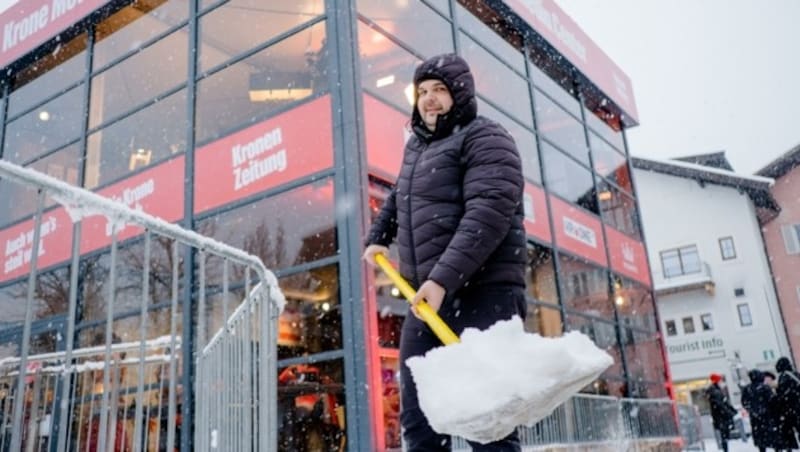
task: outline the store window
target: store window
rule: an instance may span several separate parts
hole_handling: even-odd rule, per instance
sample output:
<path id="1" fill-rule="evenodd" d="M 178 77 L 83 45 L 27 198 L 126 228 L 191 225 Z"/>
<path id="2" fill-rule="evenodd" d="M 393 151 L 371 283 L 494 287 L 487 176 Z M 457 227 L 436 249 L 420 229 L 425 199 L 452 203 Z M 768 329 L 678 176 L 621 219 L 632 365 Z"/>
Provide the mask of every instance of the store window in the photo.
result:
<path id="1" fill-rule="evenodd" d="M 484 45 L 504 62 L 521 74 L 525 74 L 525 58 L 521 51 L 517 49 L 499 35 L 497 31 L 493 30 L 491 26 L 485 23 L 461 5 L 456 4 L 456 15 L 459 27 Z M 492 12 L 490 8 L 478 8 L 473 12 L 479 14 Z M 492 21 L 488 16 L 485 20 Z"/>
<path id="2" fill-rule="evenodd" d="M 662 345 L 656 332 L 647 333 L 628 329 L 623 329 L 621 336 L 626 339 L 623 351 L 625 355 L 625 361 L 627 365 L 628 377 L 633 380 L 662 384 L 665 382 L 665 366 L 662 353 Z"/>
<path id="3" fill-rule="evenodd" d="M 552 78 L 538 67 L 532 64 L 530 66 L 530 74 L 538 93 L 545 93 L 558 104 L 569 112 L 575 117 L 581 117 L 581 108 L 575 95 L 571 80 L 567 77 L 557 77 L 560 83 L 558 83 Z M 536 102 L 540 98 L 545 96 L 537 95 Z M 568 85 L 568 88 L 563 87 Z"/>
<path id="4" fill-rule="evenodd" d="M 585 166 L 589 168 L 589 157 L 583 125 L 573 116 L 537 90 L 535 99 L 537 132 L 542 136 Z"/>
<path id="5" fill-rule="evenodd" d="M 531 333 L 538 334 L 544 337 L 561 337 L 563 334 L 563 324 L 561 312 L 557 307 L 534 303 L 528 303 L 527 308 L 527 313 L 524 325 L 525 331 Z"/>
<path id="6" fill-rule="evenodd" d="M 736 252 L 733 237 L 724 237 L 719 239 L 719 245 L 721 253 L 722 260 L 731 260 L 736 258 Z"/>
<path id="7" fill-rule="evenodd" d="M 153 39 L 182 24 L 187 20 L 189 11 L 189 0 L 150 0 L 135 2 L 121 9 L 99 23 L 95 26 L 95 42 L 92 59 L 95 70 L 103 68 L 115 60 L 132 51 L 136 50 Z"/>
<path id="8" fill-rule="evenodd" d="M 616 326 L 611 322 L 575 314 L 567 313 L 567 331 L 579 331 L 589 337 L 597 347 L 609 353 L 615 361 L 601 376 L 605 379 L 610 377 L 617 378 L 623 378 L 622 358 L 621 349 L 617 340 Z M 610 393 L 602 390 L 600 394 L 608 395 Z"/>
<path id="9" fill-rule="evenodd" d="M 82 258 L 80 264 L 80 289 L 81 323 L 105 320 L 110 307 L 115 317 L 134 315 L 141 311 L 143 300 L 149 306 L 171 303 L 172 297 L 172 264 L 176 258 L 172 252 L 172 241 L 165 238 L 153 237 L 151 241 L 151 253 L 147 271 L 149 278 L 147 299 L 143 299 L 143 293 L 145 269 L 145 241 L 140 237 L 118 245 L 117 258 L 114 269 L 114 281 L 111 280 L 111 258 L 109 249 L 102 253 L 89 255 Z M 109 297 L 109 288 L 113 282 L 115 288 L 113 302 Z M 120 329 L 114 331 L 124 339 L 130 334 Z M 182 274 L 182 262 L 179 266 L 179 274 Z M 179 283 L 179 290 L 183 283 L 182 279 Z"/>
<path id="10" fill-rule="evenodd" d="M 197 143 L 201 145 L 260 121 L 308 97 L 328 91 L 327 69 L 328 65 L 328 52 L 326 43 L 324 21 L 301 31 L 198 82 L 195 131 Z M 313 125 L 309 130 L 313 134 Z"/>
<path id="11" fill-rule="evenodd" d="M 342 360 L 294 364 L 278 369 L 278 412 L 282 413 L 278 428 L 278 452 L 307 451 L 333 451 L 342 450 L 347 441 L 345 434 L 347 426 L 345 416 L 346 401 L 344 387 L 344 365 Z"/>
<path id="12" fill-rule="evenodd" d="M 683 247 L 660 252 L 660 256 L 661 260 L 664 277 L 667 278 L 701 272 L 701 263 L 696 245 L 691 245 Z"/>
<path id="13" fill-rule="evenodd" d="M 741 326 L 745 327 L 753 325 L 753 321 L 750 309 L 749 304 L 743 303 L 745 304 L 737 304 L 737 310 Z"/>
<path id="14" fill-rule="evenodd" d="M 622 132 L 621 122 L 619 116 L 606 111 L 600 108 L 593 112 L 587 110 L 586 120 L 592 133 L 596 133 L 603 137 L 603 139 L 621 153 L 625 153 L 625 144 Z"/>
<path id="15" fill-rule="evenodd" d="M 539 159 L 538 148 L 535 136 L 530 130 L 522 126 L 515 120 L 501 112 L 478 97 L 478 113 L 501 124 L 510 134 L 513 138 L 522 160 L 523 174 L 526 179 L 541 185 L 541 171 Z"/>
<path id="16" fill-rule="evenodd" d="M 414 102 L 413 74 L 416 67 L 420 64 L 421 60 L 399 46 L 391 42 L 389 38 L 359 21 L 358 26 L 359 50 L 362 86 L 365 91 L 388 103 L 393 105 L 403 111 L 408 111 L 410 116 Z"/>
<path id="17" fill-rule="evenodd" d="M 592 175 L 589 170 L 583 167 L 546 142 L 540 141 L 540 147 L 542 155 L 546 188 L 572 203 L 576 204 L 593 213 L 600 214 Z"/>
<path id="18" fill-rule="evenodd" d="M 488 52 L 478 43 L 462 32 L 460 36 L 461 52 L 463 57 L 469 64 L 475 80 L 476 91 L 484 97 L 491 100 L 510 115 L 518 119 L 524 124 L 532 124 L 533 119 L 528 82 L 514 72 L 504 63 Z"/>
<path id="19" fill-rule="evenodd" d="M 286 304 L 278 319 L 278 359 L 294 358 L 342 348 L 342 317 L 339 293 L 339 273 L 337 265 L 330 265 L 288 275 L 279 279 L 279 285 L 286 299 Z"/>
<path id="20" fill-rule="evenodd" d="M 24 164 L 46 153 L 77 139 L 82 132 L 83 120 L 84 90 L 82 86 L 78 86 L 18 118 L 10 122 L 6 127 L 3 151 L 3 158 L 15 163 Z"/>
<path id="21" fill-rule="evenodd" d="M 677 329 L 676 324 L 674 320 L 667 320 L 665 323 L 665 329 L 668 337 L 669 336 L 676 336 L 677 334 Z"/>
<path id="22" fill-rule="evenodd" d="M 337 247 L 333 195 L 333 182 L 329 179 L 325 179 L 273 196 L 231 210 L 218 213 L 199 221 L 196 229 L 202 234 L 244 250 L 261 258 L 267 267 L 273 270 L 279 270 L 328 257 L 336 254 Z M 213 275 L 213 270 L 208 267 L 209 277 L 212 281 L 219 280 L 219 275 Z"/>
<path id="23" fill-rule="evenodd" d="M 413 1 L 389 2 L 382 0 L 358 0 L 357 7 L 359 12 L 386 32 L 402 42 L 420 55 L 426 57 L 453 52 L 452 26 L 447 20 L 420 1 Z"/>
<path id="24" fill-rule="evenodd" d="M 376 268 L 374 272 L 375 302 L 378 330 L 378 343 L 381 348 L 398 349 L 402 324 L 408 312 L 407 302 L 399 290 L 383 272 Z M 389 185 L 372 180 L 369 187 L 369 194 L 370 220 L 374 222 L 391 190 Z M 397 262 L 397 249 L 394 240 L 389 247 L 389 259 Z"/>
<path id="25" fill-rule="evenodd" d="M 607 224 L 639 241 L 642 240 L 639 224 L 637 207 L 634 199 L 623 192 L 607 181 L 602 179 L 597 180 L 598 193 L 597 198 L 602 219 Z"/>
<path id="26" fill-rule="evenodd" d="M 690 334 L 695 333 L 695 328 L 694 321 L 693 317 L 684 317 L 683 319 L 682 317 L 683 330 L 684 334 Z"/>
<path id="27" fill-rule="evenodd" d="M 589 138 L 590 146 L 593 158 L 594 168 L 597 173 L 605 179 L 609 180 L 629 194 L 633 194 L 633 189 L 630 174 L 625 156 L 613 148 L 605 141 L 593 132 L 589 132 Z"/>
<path id="28" fill-rule="evenodd" d="M 652 292 L 645 286 L 633 280 L 614 275 L 614 301 L 620 321 L 627 326 L 631 326 L 656 332 L 655 304 L 653 300 Z"/>
<path id="29" fill-rule="evenodd" d="M 529 243 L 527 251 L 528 253 L 528 264 L 526 268 L 526 287 L 528 296 L 535 300 L 558 305 L 558 298 L 556 276 L 552 249 L 546 247 L 535 243 Z"/>
<path id="30" fill-rule="evenodd" d="M 42 320 L 66 314 L 68 308 L 69 294 L 69 273 L 68 268 L 63 267 L 37 274 L 33 303 L 33 321 Z M 3 312 L 3 319 L 0 323 L 0 331 L 13 326 L 21 326 L 25 319 L 26 307 L 28 292 L 27 276 L 23 281 L 0 287 L 0 312 Z"/>
<path id="31" fill-rule="evenodd" d="M 233 0 L 227 2 L 200 18 L 198 64 L 199 72 L 203 73 L 255 47 L 321 15 L 324 11 L 324 0 L 280 0 L 266 2 L 262 0 Z M 296 42 L 289 48 L 284 48 L 284 52 L 271 56 L 281 58 L 300 58 L 306 49 L 313 51 L 320 47 L 319 43 L 325 38 L 324 29 L 314 28 L 315 35 L 304 35 L 308 41 Z M 252 68 L 254 73 L 264 65 L 258 65 Z M 281 62 L 276 62 L 275 69 L 282 68 Z"/>
<path id="32" fill-rule="evenodd" d="M 186 131 L 189 126 L 187 110 L 186 90 L 182 90 L 170 96 L 162 99 L 143 109 L 88 136 L 85 187 L 91 189 L 104 185 L 161 162 L 171 157 L 186 152 Z"/>
<path id="33" fill-rule="evenodd" d="M 9 98 L 8 117 L 13 118 L 57 93 L 82 80 L 86 71 L 86 57 L 87 35 L 84 33 L 61 45 L 38 60 L 12 76 L 11 87 L 11 94 Z M 80 108 L 82 103 L 70 105 L 73 109 Z M 74 111 L 71 113 L 77 117 L 81 116 Z"/>
<path id="34" fill-rule="evenodd" d="M 138 106 L 152 103 L 154 98 L 185 82 L 188 71 L 188 40 L 186 26 L 115 65 L 94 76 L 92 80 L 89 125 L 90 130 L 133 110 Z"/>
<path id="35" fill-rule="evenodd" d="M 37 207 L 38 197 L 36 190 L 8 180 L 0 180 L 0 226 L 6 225 L 27 216 L 32 215 Z M 80 159 L 79 146 L 75 144 L 66 147 L 31 163 L 27 167 L 74 185 L 78 184 L 78 166 Z M 46 197 L 44 207 L 48 208 L 56 203 L 51 198 Z"/>
<path id="36" fill-rule="evenodd" d="M 614 315 L 613 303 L 609 298 L 608 272 L 604 269 L 593 265 L 581 259 L 560 252 L 558 257 L 559 269 L 559 281 L 561 286 L 562 302 L 568 311 L 591 315 L 607 319 L 613 319 Z"/>

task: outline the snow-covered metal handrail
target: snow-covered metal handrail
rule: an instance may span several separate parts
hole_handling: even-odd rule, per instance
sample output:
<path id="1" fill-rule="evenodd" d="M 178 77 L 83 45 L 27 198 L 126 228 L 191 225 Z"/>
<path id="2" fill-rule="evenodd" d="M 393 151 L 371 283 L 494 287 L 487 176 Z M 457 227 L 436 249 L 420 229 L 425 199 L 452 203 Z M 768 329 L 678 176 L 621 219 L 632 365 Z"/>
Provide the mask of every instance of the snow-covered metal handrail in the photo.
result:
<path id="1" fill-rule="evenodd" d="M 117 224 L 134 224 L 145 227 L 156 233 L 169 237 L 202 250 L 212 251 L 238 263 L 254 267 L 260 280 L 274 287 L 278 287 L 276 278 L 272 272 L 267 269 L 259 258 L 227 244 L 210 239 L 193 231 L 185 229 L 143 212 L 126 206 L 92 192 L 75 187 L 45 174 L 0 159 L 0 179 L 8 179 L 26 185 L 32 185 L 44 190 L 67 209 L 73 219 L 94 215 L 104 215 Z"/>
<path id="2" fill-rule="evenodd" d="M 0 434 L 0 450 L 31 450 L 39 448 L 60 451 L 88 448 L 107 451 L 118 446 L 138 452 L 150 448 L 153 434 L 158 444 L 160 431 L 150 432 L 154 415 L 159 426 L 166 418 L 165 449 L 212 450 L 222 441 L 228 450 L 271 451 L 277 447 L 277 316 L 286 303 L 275 276 L 258 257 L 118 202 L 29 169 L 0 159 L 0 181 L 37 190 L 37 202 L 23 243 L 30 251 L 13 246 L 9 249 L 19 253 L 15 277 L 23 277 L 28 269 L 23 322 L 12 326 L 22 331 L 18 355 L 0 360 L 0 390 L 5 391 L 0 409 L 0 432 L 12 432 Z M 34 306 L 40 298 L 40 255 L 45 256 L 43 241 L 53 230 L 43 227 L 44 217 L 63 214 L 45 208 L 47 197 L 59 203 L 72 222 L 71 254 L 58 257 L 69 268 L 68 295 L 62 291 L 58 301 L 67 305 L 64 326 L 48 327 L 59 334 L 57 352 L 33 354 Z M 109 249 L 99 266 L 105 275 L 84 274 L 83 219 L 100 216 L 108 220 Z M 94 284 L 93 299 L 106 321 L 82 317 L 78 326 L 79 305 L 86 309 L 90 296 L 77 287 Z M 244 299 L 233 300 L 229 269 L 232 264 L 245 271 L 235 282 L 244 284 Z M 117 275 L 121 248 L 138 260 L 127 267 L 138 273 Z M 206 261 L 212 257 L 222 260 L 221 279 L 207 279 Z M 169 264 L 163 266 L 152 252 L 154 242 L 164 247 Z M 180 256 L 186 251 L 197 253 L 196 267 L 187 268 Z M 186 303 L 184 280 L 194 273 L 190 303 Z M 119 328 L 136 341 L 120 343 Z M 230 301 L 242 302 L 232 313 L 228 310 Z M 180 319 L 196 319 L 196 324 L 179 325 Z M 161 324 L 149 318 L 167 312 Z M 137 227 L 135 234 L 123 231 L 128 224 Z M 120 238 L 136 237 L 135 241 L 120 245 Z M 219 328 L 207 340 L 206 328 Z M 179 429 L 179 424 L 196 427 L 192 437 L 190 428 Z M 90 347 L 74 348 L 80 336 L 81 344 Z M 56 265 L 52 258 L 44 266 Z M 116 282 L 125 278 L 125 286 Z"/>

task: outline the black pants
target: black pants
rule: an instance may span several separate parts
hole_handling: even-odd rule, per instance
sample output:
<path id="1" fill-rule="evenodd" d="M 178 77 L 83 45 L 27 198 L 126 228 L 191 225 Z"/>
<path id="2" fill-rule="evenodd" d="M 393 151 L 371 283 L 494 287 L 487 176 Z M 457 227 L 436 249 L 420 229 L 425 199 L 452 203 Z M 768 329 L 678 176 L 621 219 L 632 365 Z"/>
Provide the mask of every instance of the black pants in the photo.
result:
<path id="1" fill-rule="evenodd" d="M 451 440 L 449 436 L 436 433 L 430 426 L 419 406 L 416 388 L 409 369 L 404 362 L 410 357 L 422 355 L 432 349 L 443 344 L 424 323 L 410 313 L 406 317 L 402 330 L 400 345 L 401 375 L 401 422 L 403 429 L 403 436 L 408 452 L 434 452 L 451 450 Z M 505 320 L 517 315 L 524 319 L 526 311 L 526 304 L 523 287 L 487 286 L 458 291 L 455 296 L 446 298 L 439 312 L 444 321 L 459 335 L 465 327 L 473 327 L 485 330 L 499 320 Z M 474 451 L 510 451 L 517 452 L 522 450 L 516 431 L 503 439 L 486 445 L 469 442 Z"/>

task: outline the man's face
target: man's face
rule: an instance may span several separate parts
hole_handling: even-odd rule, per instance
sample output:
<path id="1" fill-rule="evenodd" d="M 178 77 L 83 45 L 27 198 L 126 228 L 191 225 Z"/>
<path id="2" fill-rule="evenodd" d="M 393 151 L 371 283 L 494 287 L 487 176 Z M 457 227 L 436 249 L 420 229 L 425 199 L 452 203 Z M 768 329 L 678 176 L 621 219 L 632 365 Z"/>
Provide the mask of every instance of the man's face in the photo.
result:
<path id="1" fill-rule="evenodd" d="M 427 128 L 431 131 L 435 130 L 438 115 L 443 115 L 450 111 L 453 104 L 453 99 L 446 85 L 440 80 L 431 79 L 423 81 L 417 86 L 417 109 Z"/>

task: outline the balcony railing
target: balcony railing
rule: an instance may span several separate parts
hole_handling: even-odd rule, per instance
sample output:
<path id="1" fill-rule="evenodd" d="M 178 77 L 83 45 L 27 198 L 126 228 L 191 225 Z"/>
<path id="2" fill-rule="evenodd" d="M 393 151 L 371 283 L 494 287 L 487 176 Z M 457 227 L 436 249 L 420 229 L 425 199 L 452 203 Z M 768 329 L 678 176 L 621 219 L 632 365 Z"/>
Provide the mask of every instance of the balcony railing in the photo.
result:
<path id="1" fill-rule="evenodd" d="M 663 273 L 654 273 L 654 285 L 656 296 L 661 296 L 684 292 L 699 290 L 704 290 L 710 294 L 714 293 L 715 284 L 713 278 L 710 266 L 705 262 L 701 262 L 700 271 L 692 273 L 688 273 L 669 277 L 665 277 Z"/>

